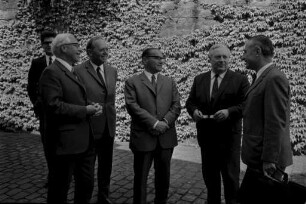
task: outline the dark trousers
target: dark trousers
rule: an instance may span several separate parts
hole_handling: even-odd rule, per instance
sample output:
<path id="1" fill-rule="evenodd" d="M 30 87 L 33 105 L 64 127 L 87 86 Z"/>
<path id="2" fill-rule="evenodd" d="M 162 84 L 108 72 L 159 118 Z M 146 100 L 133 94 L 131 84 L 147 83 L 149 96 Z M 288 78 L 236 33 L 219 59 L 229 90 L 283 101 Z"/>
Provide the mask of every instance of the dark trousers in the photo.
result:
<path id="1" fill-rule="evenodd" d="M 173 151 L 173 148 L 167 149 L 163 149 L 159 146 L 153 151 L 145 152 L 137 151 L 133 151 L 134 157 L 134 187 L 133 204 L 146 204 L 147 186 L 147 181 L 148 175 L 153 161 L 154 159 L 155 179 L 155 197 L 154 204 L 166 204 L 167 200 L 170 182 L 170 164 Z"/>
<path id="2" fill-rule="evenodd" d="M 102 138 L 99 139 L 95 141 L 96 157 L 96 158 L 98 162 L 98 170 L 97 174 L 98 182 L 98 201 L 99 203 L 103 203 L 105 199 L 109 197 L 110 182 L 112 169 L 113 152 L 114 138 L 109 136 L 108 128 L 106 128 L 104 133 L 103 134 Z"/>
<path id="3" fill-rule="evenodd" d="M 43 114 L 42 114 L 38 117 L 39 123 L 39 130 L 41 137 L 41 139 L 43 147 L 44 155 L 46 160 L 48 171 L 48 179 L 49 177 L 50 162 L 51 158 L 50 160 L 51 155 L 48 150 L 48 149 L 45 136 L 44 131 L 44 125 Z"/>
<path id="4" fill-rule="evenodd" d="M 205 184 L 207 188 L 208 194 L 207 192 L 208 197 L 207 198 L 208 204 L 221 204 L 221 174 L 224 188 L 224 193 L 226 204 L 236 204 L 238 195 L 239 185 L 240 163 L 240 149 L 238 146 L 236 149 L 224 148 L 218 148 L 216 145 L 212 148 L 207 148 L 201 147 L 202 165 L 202 171 Z"/>
<path id="5" fill-rule="evenodd" d="M 47 203 L 52 204 L 60 204 L 67 203 L 67 195 L 73 174 L 74 176 L 75 184 L 74 203 L 84 204 L 89 203 L 91 198 L 94 185 L 94 160 L 95 156 L 93 147 L 84 153 L 79 154 L 67 155 L 58 155 L 52 156 L 52 160 L 49 171 L 50 175 L 48 182 L 48 190 Z"/>

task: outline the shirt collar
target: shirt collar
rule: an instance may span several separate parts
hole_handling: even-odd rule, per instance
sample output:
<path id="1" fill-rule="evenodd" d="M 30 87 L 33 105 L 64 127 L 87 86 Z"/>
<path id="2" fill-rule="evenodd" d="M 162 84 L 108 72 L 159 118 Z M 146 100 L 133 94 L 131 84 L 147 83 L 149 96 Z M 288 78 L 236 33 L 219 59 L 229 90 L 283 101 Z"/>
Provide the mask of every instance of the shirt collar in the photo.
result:
<path id="1" fill-rule="evenodd" d="M 97 70 L 98 65 L 94 64 L 91 60 L 90 62 L 91 64 L 95 70 L 96 72 Z M 103 64 L 102 64 L 99 66 L 102 71 L 104 68 Z"/>
<path id="2" fill-rule="evenodd" d="M 265 70 L 273 64 L 273 62 L 271 62 L 267 64 L 266 65 L 259 69 L 256 75 L 256 79 L 258 79 L 262 74 Z"/>
<path id="3" fill-rule="evenodd" d="M 221 74 L 219 74 L 219 76 L 222 80 L 223 79 L 227 71 L 227 70 Z M 214 78 L 216 74 L 215 72 L 211 71 L 211 80 L 214 79 Z"/>
<path id="4" fill-rule="evenodd" d="M 144 73 L 151 83 L 152 77 L 153 74 L 145 70 L 144 69 Z M 154 74 L 156 79 L 157 79 L 158 75 L 158 73 Z"/>
<path id="5" fill-rule="evenodd" d="M 56 61 L 57 60 L 66 68 L 71 72 L 72 71 L 72 67 L 69 63 L 64 60 L 60 58 L 56 57 Z"/>

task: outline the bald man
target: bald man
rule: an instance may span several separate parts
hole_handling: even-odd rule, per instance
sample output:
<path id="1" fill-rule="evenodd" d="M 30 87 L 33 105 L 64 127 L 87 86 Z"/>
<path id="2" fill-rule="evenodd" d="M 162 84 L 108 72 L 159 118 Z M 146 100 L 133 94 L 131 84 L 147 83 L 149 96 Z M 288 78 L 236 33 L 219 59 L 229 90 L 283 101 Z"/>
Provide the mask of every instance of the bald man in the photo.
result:
<path id="1" fill-rule="evenodd" d="M 100 116 L 91 118 L 92 126 L 94 134 L 94 140 L 96 157 L 98 162 L 98 170 L 97 174 L 98 182 L 98 204 L 107 204 L 111 203 L 109 196 L 110 182 L 112 167 L 113 148 L 115 133 L 116 121 L 115 98 L 117 75 L 117 70 L 109 64 L 107 63 L 108 51 L 108 46 L 102 36 L 97 36 L 90 39 L 87 45 L 86 50 L 89 60 L 88 60 L 74 68 L 79 78 L 85 86 L 87 96 L 89 101 L 101 104 L 103 107 L 103 112 Z"/>
<path id="2" fill-rule="evenodd" d="M 207 204 L 221 204 L 221 174 L 223 180 L 225 200 L 227 204 L 236 204 L 239 185 L 240 163 L 242 105 L 244 101 L 244 97 L 249 87 L 249 83 L 246 76 L 234 72 L 228 69 L 228 65 L 231 53 L 227 46 L 222 44 L 217 44 L 210 47 L 208 59 L 211 65 L 211 70 L 205 73 L 202 73 L 195 77 L 191 91 L 186 103 L 187 111 L 196 123 L 198 144 L 201 148 L 202 166 L 203 177 L 208 191 Z"/>

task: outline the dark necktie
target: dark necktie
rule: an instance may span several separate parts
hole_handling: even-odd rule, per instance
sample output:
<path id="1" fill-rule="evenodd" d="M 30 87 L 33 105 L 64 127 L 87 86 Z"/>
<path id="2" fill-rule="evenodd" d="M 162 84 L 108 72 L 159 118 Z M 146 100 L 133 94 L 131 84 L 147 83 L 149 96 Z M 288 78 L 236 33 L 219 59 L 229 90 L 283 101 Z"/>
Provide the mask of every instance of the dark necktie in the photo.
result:
<path id="1" fill-rule="evenodd" d="M 157 85 L 156 82 L 156 78 L 154 74 L 152 74 L 151 81 L 154 91 L 156 92 Z"/>
<path id="2" fill-rule="evenodd" d="M 102 68 L 98 66 L 97 69 L 97 74 L 102 84 L 105 85 L 105 84 L 104 80 L 100 71 L 101 69 Z"/>
<path id="3" fill-rule="evenodd" d="M 78 77 L 75 71 L 74 67 L 72 67 L 71 71 L 73 75 L 74 75 L 77 80 L 78 80 Z"/>
<path id="4" fill-rule="evenodd" d="M 217 74 L 215 74 L 215 77 L 212 89 L 211 98 L 211 102 L 214 100 L 217 94 L 218 90 L 218 79 L 219 75 Z"/>
<path id="5" fill-rule="evenodd" d="M 52 57 L 50 56 L 48 56 L 48 66 L 52 64 Z"/>

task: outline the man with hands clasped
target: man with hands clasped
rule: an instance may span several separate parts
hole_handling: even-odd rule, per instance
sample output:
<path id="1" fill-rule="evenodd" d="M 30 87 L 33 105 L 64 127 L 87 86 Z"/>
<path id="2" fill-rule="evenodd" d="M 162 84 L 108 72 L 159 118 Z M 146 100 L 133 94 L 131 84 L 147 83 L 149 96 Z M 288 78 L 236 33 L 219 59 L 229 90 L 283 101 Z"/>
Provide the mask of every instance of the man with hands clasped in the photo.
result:
<path id="1" fill-rule="evenodd" d="M 166 204 L 167 202 L 170 180 L 170 163 L 174 147 L 177 145 L 177 138 L 175 122 L 181 112 L 180 97 L 174 80 L 161 74 L 164 57 L 161 51 L 156 48 L 149 48 L 143 51 L 142 58 L 142 62 L 144 66 L 144 71 L 127 79 L 125 85 L 125 94 L 126 108 L 132 119 L 131 123 L 130 148 L 134 155 L 134 175 L 133 204 L 146 204 L 147 179 L 152 163 L 154 160 L 155 178 L 155 204 Z"/>
<path id="2" fill-rule="evenodd" d="M 239 185 L 240 163 L 241 131 L 241 125 L 242 111 L 245 93 L 249 87 L 249 83 L 246 77 L 238 73 L 232 71 L 228 69 L 228 64 L 230 57 L 230 51 L 226 45 L 220 44 L 215 44 L 210 48 L 208 57 L 211 65 L 211 71 L 197 75 L 193 83 L 190 94 L 186 102 L 187 111 L 196 123 L 198 144 L 201 148 L 202 166 L 202 170 L 204 181 L 206 185 L 208 193 L 207 204 L 221 204 L 221 174 L 223 180 L 225 200 L 227 204 L 236 204 Z"/>

